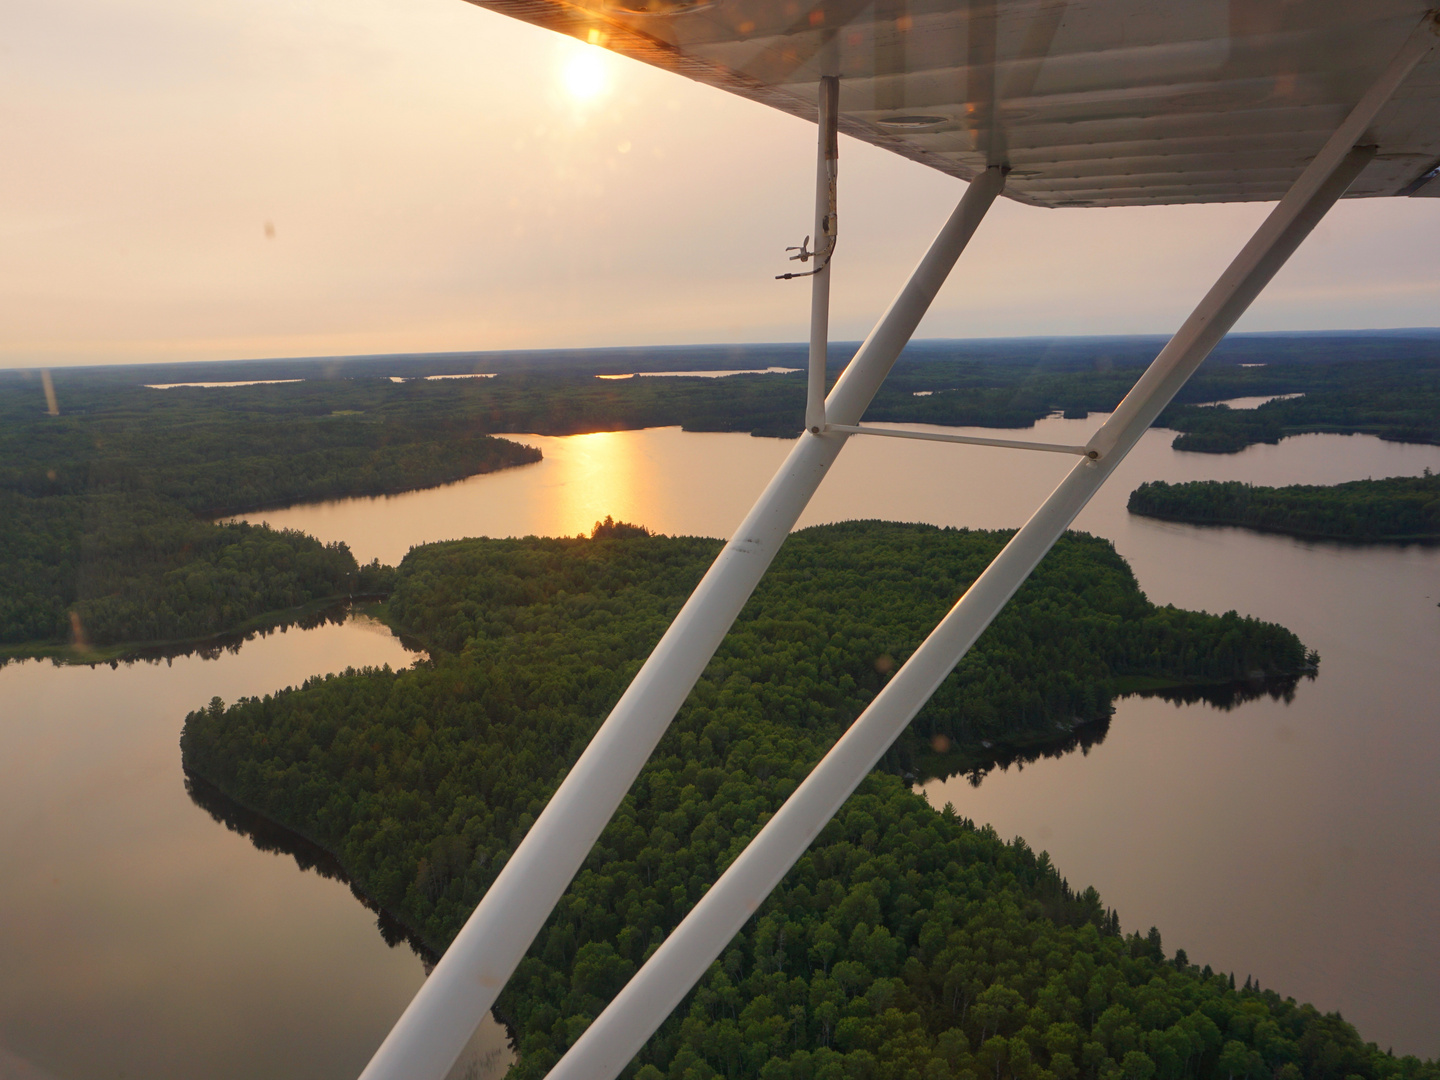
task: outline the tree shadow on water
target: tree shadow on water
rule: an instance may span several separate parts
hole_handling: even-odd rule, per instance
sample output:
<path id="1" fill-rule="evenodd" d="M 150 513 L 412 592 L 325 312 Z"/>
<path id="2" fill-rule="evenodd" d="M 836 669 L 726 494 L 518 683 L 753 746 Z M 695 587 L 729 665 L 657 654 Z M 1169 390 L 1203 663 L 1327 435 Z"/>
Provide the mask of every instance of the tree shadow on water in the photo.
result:
<path id="1" fill-rule="evenodd" d="M 995 769 L 1008 770 L 1012 765 L 1020 769 L 1043 758 L 1059 758 L 1077 751 L 1087 755 L 1091 748 L 1103 742 L 1109 732 L 1110 718 L 1105 717 L 1056 732 L 1039 734 L 1028 732 L 1013 739 L 998 741 L 982 740 L 977 743 L 948 744 L 943 751 L 939 746 L 949 740 L 936 740 L 935 753 L 927 753 L 923 746 L 913 759 L 916 772 L 906 772 L 905 779 L 913 781 L 944 780 L 964 774 L 971 785 L 977 787 Z"/>
<path id="2" fill-rule="evenodd" d="M 1106 717 L 1052 734 L 1024 732 L 1012 739 L 950 746 L 944 753 L 918 755 L 918 761 L 923 778 L 944 780 L 964 774 L 971 786 L 978 787 L 994 769 L 1005 771 L 1013 766 L 1019 769 L 1042 759 L 1057 759 L 1076 752 L 1086 755 L 1104 741 L 1110 729 L 1111 717 Z M 1289 704 L 1293 702 L 1301 674 L 1261 676 L 1231 682 L 1189 684 L 1127 693 L 1121 697 L 1158 698 L 1180 707 L 1204 704 L 1221 711 L 1229 711 L 1247 703 L 1267 698 Z M 1315 672 L 1308 672 L 1302 677 L 1313 680 Z"/>
<path id="3" fill-rule="evenodd" d="M 1137 692 L 1128 696 L 1144 698 L 1159 698 L 1179 707 L 1189 705 L 1203 703 L 1221 711 L 1229 711 L 1241 705 L 1266 698 L 1289 704 L 1293 702 L 1301 675 L 1292 674 L 1279 676 L 1260 676 L 1236 682 L 1189 685 Z M 1303 676 L 1313 680 L 1316 675 L 1312 672 Z"/>
<path id="4" fill-rule="evenodd" d="M 379 932 L 388 946 L 395 947 L 403 942 L 422 960 L 428 972 L 438 960 L 438 955 L 405 925 L 356 887 L 333 854 L 306 838 L 233 800 L 209 781 L 187 771 L 184 775 L 185 788 L 192 801 L 229 830 L 246 837 L 261 851 L 292 857 L 301 871 L 313 871 L 321 876 L 347 885 L 357 900 L 376 915 Z"/>

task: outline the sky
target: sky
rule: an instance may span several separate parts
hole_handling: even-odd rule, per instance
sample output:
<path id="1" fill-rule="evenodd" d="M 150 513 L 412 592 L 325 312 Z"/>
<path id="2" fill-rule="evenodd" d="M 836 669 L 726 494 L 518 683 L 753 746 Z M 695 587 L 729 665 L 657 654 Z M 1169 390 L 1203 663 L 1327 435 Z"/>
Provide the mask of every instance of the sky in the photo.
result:
<path id="1" fill-rule="evenodd" d="M 400 352 L 802 340 L 808 335 L 808 285 L 773 280 L 786 266 L 783 249 L 811 231 L 815 128 L 800 120 L 456 0 L 0 0 L 0 367 Z M 1173 331 L 1266 213 L 1266 204 L 1046 210 L 1001 200 L 990 214 L 918 332 L 925 338 Z M 1440 198 L 1348 201 L 1335 209 L 1238 327 L 1243 331 L 1440 325 Z M 841 242 L 833 265 L 832 338 L 863 338 L 963 191 L 963 183 L 850 139 L 841 139 Z"/>

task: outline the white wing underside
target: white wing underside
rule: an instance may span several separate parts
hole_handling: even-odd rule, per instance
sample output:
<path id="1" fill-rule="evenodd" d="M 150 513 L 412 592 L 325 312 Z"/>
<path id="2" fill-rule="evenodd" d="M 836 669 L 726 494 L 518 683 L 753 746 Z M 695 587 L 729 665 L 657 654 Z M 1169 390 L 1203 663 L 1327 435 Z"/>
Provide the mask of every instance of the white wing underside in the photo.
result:
<path id="1" fill-rule="evenodd" d="M 1051 207 L 1278 200 L 1428 11 L 1424 0 L 713 0 L 471 0 L 480 6 L 555 30 L 808 119 L 815 119 L 819 77 L 840 75 L 840 131 L 967 181 L 991 164 L 1010 167 L 1006 196 Z M 1440 56 L 1433 55 L 1415 70 L 1366 135 L 1380 151 L 1349 192 L 1349 197 L 1440 194 Z"/>

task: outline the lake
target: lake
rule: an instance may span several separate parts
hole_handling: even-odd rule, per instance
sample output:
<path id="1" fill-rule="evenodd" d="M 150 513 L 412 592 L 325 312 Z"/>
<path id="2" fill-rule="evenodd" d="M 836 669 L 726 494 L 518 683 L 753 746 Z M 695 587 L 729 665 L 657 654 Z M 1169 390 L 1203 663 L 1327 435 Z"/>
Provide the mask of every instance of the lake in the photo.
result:
<path id="1" fill-rule="evenodd" d="M 1113 539 L 1154 601 L 1219 611 L 1231 608 L 1287 624 L 1323 656 L 1319 679 L 1301 682 L 1292 703 L 1258 700 L 1227 711 L 1140 698 L 1122 701 L 1105 740 L 1087 753 L 992 773 L 976 788 L 961 777 L 925 786 L 930 799 L 1048 850 L 1073 885 L 1095 884 L 1129 930 L 1160 926 L 1168 949 L 1346 1015 L 1369 1038 L 1402 1052 L 1440 1055 L 1440 815 L 1436 656 L 1440 635 L 1440 548 L 1349 547 L 1130 518 L 1123 504 L 1140 480 L 1245 479 L 1258 483 L 1331 482 L 1440 469 L 1440 448 L 1387 444 L 1368 437 L 1306 436 L 1224 457 L 1173 453 L 1168 432 L 1151 431 L 1076 525 Z M 0 1077 L 353 1077 L 423 979 L 422 962 L 404 945 L 392 949 L 349 889 L 224 828 L 186 794 L 177 745 L 184 714 L 210 700 L 270 692 L 354 664 L 408 664 L 413 657 L 382 626 L 357 619 L 257 638 L 217 657 L 91 668 L 25 662 L 0 671 Z M 463 536 L 585 533 L 606 513 L 665 532 L 728 536 L 791 445 L 780 441 L 660 429 L 558 438 L 516 436 L 544 450 L 542 463 L 388 499 L 355 499 L 250 516 L 350 544 L 358 558 L 396 562 L 412 544 Z M 1070 464 L 1057 455 L 856 437 L 841 457 L 801 524 L 867 516 L 989 528 L 1019 525 Z M 1100 421 L 1045 420 L 1025 437 L 1077 443 Z M 490 1023 L 477 1049 L 503 1067 L 502 1034 Z"/>

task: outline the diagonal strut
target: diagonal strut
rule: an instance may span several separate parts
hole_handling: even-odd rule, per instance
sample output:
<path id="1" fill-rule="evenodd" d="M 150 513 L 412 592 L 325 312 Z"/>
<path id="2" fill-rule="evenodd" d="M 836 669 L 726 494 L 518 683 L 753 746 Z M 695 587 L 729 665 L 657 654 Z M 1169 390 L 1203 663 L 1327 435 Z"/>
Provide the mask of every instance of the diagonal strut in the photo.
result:
<path id="1" fill-rule="evenodd" d="M 549 1073 L 548 1080 L 613 1080 L 756 910 L 951 671 L 1118 464 L 1170 398 L 1152 394 L 1119 430 L 1109 430 L 1119 409 L 1091 442 L 1092 448 L 1109 442 L 1114 448 L 1097 459 L 1082 459 L 1023 527 L 668 938 Z M 1263 265 L 1239 279 L 1253 296 L 1371 159 L 1374 150 L 1353 151 L 1311 201 L 1303 204 L 1303 223 L 1280 231 L 1277 244 L 1263 252 Z M 1214 345 L 1208 342 L 1177 350 L 1187 377 Z M 1232 325 L 1248 304 L 1233 305 Z M 1168 345 L 1151 369 L 1171 350 Z"/>

